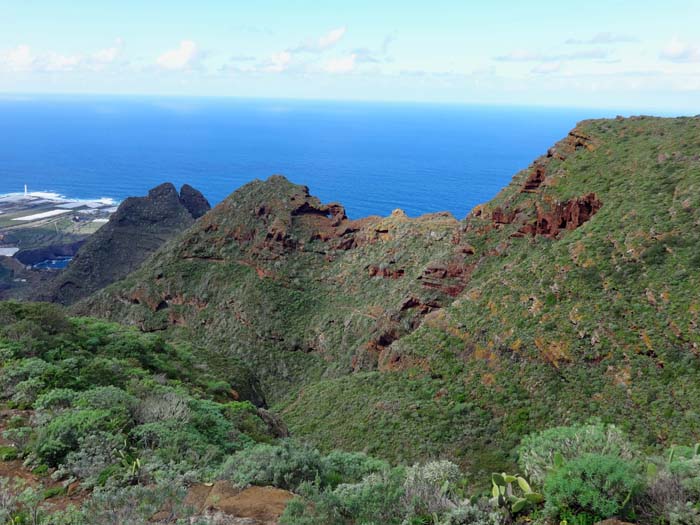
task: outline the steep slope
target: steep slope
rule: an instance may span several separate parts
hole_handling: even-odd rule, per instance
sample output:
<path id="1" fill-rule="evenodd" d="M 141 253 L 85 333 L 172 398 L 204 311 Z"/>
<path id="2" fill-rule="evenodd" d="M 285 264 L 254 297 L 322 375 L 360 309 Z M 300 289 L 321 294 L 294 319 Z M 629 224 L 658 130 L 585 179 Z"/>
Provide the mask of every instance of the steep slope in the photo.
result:
<path id="1" fill-rule="evenodd" d="M 70 304 L 124 277 L 134 270 L 165 242 L 183 231 L 210 209 L 209 204 L 200 192 L 188 185 L 183 186 L 179 195 L 172 183 L 166 183 L 150 190 L 147 197 L 132 197 L 125 200 L 106 224 L 86 241 L 64 272 L 60 273 L 47 292 L 40 294 L 40 299 L 66 304 Z"/>
<path id="2" fill-rule="evenodd" d="M 461 224 L 443 213 L 411 220 L 397 213 L 391 217 L 348 221 L 338 205 L 323 206 L 299 187 L 277 177 L 241 189 L 127 280 L 89 299 L 78 309 L 134 323 L 146 330 L 170 330 L 172 335 L 192 337 L 222 357 L 233 354 L 247 359 L 293 432 L 324 446 L 362 449 L 394 459 L 407 460 L 448 453 L 477 475 L 510 465 L 510 451 L 520 436 L 537 428 L 596 416 L 621 424 L 650 446 L 700 439 L 700 332 L 698 328 L 700 277 L 700 118 L 640 118 L 586 121 L 521 174 L 491 202 L 475 209 Z"/>
<path id="3" fill-rule="evenodd" d="M 267 180 L 250 183 L 225 200 L 184 235 L 157 254 L 147 266 L 113 288 L 88 300 L 79 311 L 94 311 L 137 324 L 145 330 L 175 329 L 178 334 L 191 336 L 226 355 L 234 354 L 246 358 L 257 372 L 271 399 L 279 399 L 292 386 L 322 375 L 337 376 L 357 371 L 393 366 L 383 358 L 390 344 L 416 327 L 425 314 L 450 302 L 460 290 L 472 249 L 454 237 L 459 222 L 445 212 L 410 220 L 399 209 L 389 218 L 372 217 L 358 221 L 349 220 L 340 204 L 323 205 L 304 188 L 276 175 Z"/>

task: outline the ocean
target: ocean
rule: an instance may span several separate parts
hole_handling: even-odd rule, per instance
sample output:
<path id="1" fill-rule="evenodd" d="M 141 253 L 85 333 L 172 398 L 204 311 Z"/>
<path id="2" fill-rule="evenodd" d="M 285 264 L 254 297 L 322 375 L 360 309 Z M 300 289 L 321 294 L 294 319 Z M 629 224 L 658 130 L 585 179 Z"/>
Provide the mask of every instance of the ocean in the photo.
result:
<path id="1" fill-rule="evenodd" d="M 242 185 L 254 179 L 281 173 L 294 182 L 304 184 L 324 202 L 341 201 L 352 219 L 372 214 L 385 215 L 399 207 L 411 216 L 445 210 L 462 219 L 475 205 L 491 199 L 509 180 L 584 118 L 609 116 L 609 112 L 588 110 L 384 103 L 232 99 L 71 96 L 1 97 L 0 102 L 0 194 L 28 190 L 56 192 L 71 198 L 109 197 L 120 200 L 128 196 L 142 195 L 161 182 L 188 183 L 201 190 L 214 205 Z"/>

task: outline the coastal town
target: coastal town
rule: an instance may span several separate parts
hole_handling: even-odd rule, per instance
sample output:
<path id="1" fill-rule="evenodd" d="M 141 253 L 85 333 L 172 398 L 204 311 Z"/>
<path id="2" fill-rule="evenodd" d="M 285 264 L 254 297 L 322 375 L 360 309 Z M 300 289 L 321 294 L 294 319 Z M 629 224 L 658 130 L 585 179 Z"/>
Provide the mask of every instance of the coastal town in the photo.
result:
<path id="1" fill-rule="evenodd" d="M 118 203 L 109 198 L 89 199 L 70 199 L 55 193 L 36 191 L 30 191 L 25 187 L 23 192 L 0 195 L 0 290 L 23 285 L 28 280 L 41 279 L 41 273 L 64 268 L 87 237 L 96 231 L 109 220 L 110 215 L 115 211 Z"/>
<path id="2" fill-rule="evenodd" d="M 0 256 L 13 256 L 22 249 L 35 247 L 37 234 L 44 233 L 47 229 L 57 235 L 82 235 L 92 233 L 102 225 L 116 209 L 116 202 L 108 198 L 103 198 L 92 200 L 83 200 L 69 199 L 55 193 L 43 192 L 29 192 L 25 186 L 24 192 L 7 194 L 0 196 Z"/>

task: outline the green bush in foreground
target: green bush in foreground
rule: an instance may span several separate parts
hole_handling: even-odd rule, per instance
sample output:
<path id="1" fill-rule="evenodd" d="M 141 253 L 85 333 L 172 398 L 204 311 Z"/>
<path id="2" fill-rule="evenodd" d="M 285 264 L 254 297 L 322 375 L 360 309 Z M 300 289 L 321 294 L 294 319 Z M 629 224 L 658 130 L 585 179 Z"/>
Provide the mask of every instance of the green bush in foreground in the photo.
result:
<path id="1" fill-rule="evenodd" d="M 260 444 L 236 453 L 225 462 L 221 470 L 221 477 L 240 485 L 270 485 L 289 490 L 297 489 L 303 482 L 311 482 L 321 478 L 323 470 L 321 454 L 316 450 L 307 446 L 299 446 L 288 440 L 278 445 Z"/>
<path id="2" fill-rule="evenodd" d="M 607 455 L 616 455 L 624 459 L 631 460 L 637 455 L 636 449 L 624 433 L 617 426 L 598 423 L 591 423 L 568 426 L 555 427 L 525 436 L 517 450 L 518 454 L 518 464 L 529 481 L 540 486 L 544 481 L 549 471 L 554 468 L 557 456 L 564 461 L 573 459 L 587 453 Z"/>
<path id="3" fill-rule="evenodd" d="M 548 513 L 553 516 L 578 515 L 589 515 L 596 521 L 624 514 L 629 503 L 642 487 L 641 469 L 638 464 L 613 455 L 602 455 L 587 453 L 566 462 L 552 471 L 545 480 L 544 493 Z"/>

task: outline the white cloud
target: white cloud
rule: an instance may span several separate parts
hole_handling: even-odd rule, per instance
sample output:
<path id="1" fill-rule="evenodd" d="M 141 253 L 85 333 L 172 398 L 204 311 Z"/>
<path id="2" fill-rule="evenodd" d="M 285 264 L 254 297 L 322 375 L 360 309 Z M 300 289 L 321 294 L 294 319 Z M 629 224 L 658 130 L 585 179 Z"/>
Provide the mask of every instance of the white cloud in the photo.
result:
<path id="1" fill-rule="evenodd" d="M 109 64 L 114 62 L 119 56 L 121 54 L 124 42 L 121 38 L 118 38 L 112 47 L 102 49 L 95 52 L 90 56 L 91 60 L 99 64 Z"/>
<path id="2" fill-rule="evenodd" d="M 331 59 L 323 66 L 323 70 L 328 73 L 335 74 L 344 74 L 352 72 L 356 68 L 357 55 L 353 53 L 347 56 Z"/>
<path id="3" fill-rule="evenodd" d="M 531 71 L 532 73 L 541 74 L 551 74 L 559 72 L 562 68 L 563 65 L 562 62 L 545 62 L 534 67 Z"/>
<path id="4" fill-rule="evenodd" d="M 601 32 L 588 39 L 570 39 L 566 40 L 565 44 L 576 45 L 580 44 L 587 45 L 599 45 L 603 44 L 607 45 L 621 43 L 637 42 L 637 38 L 630 36 L 621 34 L 617 34 L 609 32 Z"/>
<path id="5" fill-rule="evenodd" d="M 46 71 L 52 72 L 63 71 L 72 71 L 78 68 L 81 63 L 81 58 L 76 55 L 64 55 L 53 52 L 49 52 L 44 61 L 43 68 Z"/>
<path id="6" fill-rule="evenodd" d="M 388 55 L 390 47 L 392 43 L 396 40 L 396 36 L 392 34 L 393 35 L 387 35 L 383 41 L 381 49 L 381 53 L 384 55 Z"/>
<path id="7" fill-rule="evenodd" d="M 292 61 L 292 53 L 288 51 L 283 51 L 272 55 L 269 61 L 264 64 L 262 70 L 269 72 L 275 72 L 277 73 L 286 71 L 289 67 Z"/>
<path id="8" fill-rule="evenodd" d="M 34 56 L 30 47 L 26 45 L 18 45 L 16 47 L 0 53 L 0 69 L 4 69 L 11 72 L 19 72 L 32 70 L 35 66 L 36 61 L 36 57 Z"/>
<path id="9" fill-rule="evenodd" d="M 660 58 L 674 62 L 700 62 L 700 46 L 690 44 L 674 37 L 660 53 Z"/>
<path id="10" fill-rule="evenodd" d="M 173 70 L 182 70 L 191 69 L 198 65 L 202 58 L 202 54 L 196 43 L 191 40 L 182 40 L 177 48 L 168 51 L 159 56 L 155 62 L 164 69 Z"/>
<path id="11" fill-rule="evenodd" d="M 114 62 L 120 54 L 123 43 L 122 39 L 117 39 L 113 47 L 103 49 L 87 54 L 73 54 L 69 55 L 54 51 L 49 51 L 35 54 L 29 46 L 21 45 L 6 51 L 0 51 L 0 70 L 12 72 L 67 72 L 81 70 L 99 71 L 103 69 Z"/>
<path id="12" fill-rule="evenodd" d="M 380 47 L 376 50 L 371 49 L 367 47 L 357 48 L 352 50 L 352 54 L 356 54 L 356 63 L 372 63 L 376 64 L 381 63 L 390 62 L 389 51 L 391 45 L 397 38 L 393 35 L 387 35 L 384 39 Z"/>
<path id="13" fill-rule="evenodd" d="M 610 52 L 605 49 L 594 49 L 581 51 L 573 53 L 553 54 L 544 54 L 522 49 L 513 51 L 507 54 L 494 57 L 494 60 L 502 62 L 556 62 L 582 60 L 602 60 L 610 57 Z"/>
<path id="14" fill-rule="evenodd" d="M 541 60 L 541 54 L 530 51 L 521 49 L 519 50 L 512 51 L 505 55 L 501 55 L 494 58 L 494 60 L 506 62 L 517 62 L 534 61 Z"/>
<path id="15" fill-rule="evenodd" d="M 312 39 L 308 39 L 296 47 L 288 50 L 292 52 L 300 52 L 319 53 L 332 48 L 343 38 L 347 31 L 347 27 L 343 26 L 331 30 L 327 33 L 316 40 Z"/>

